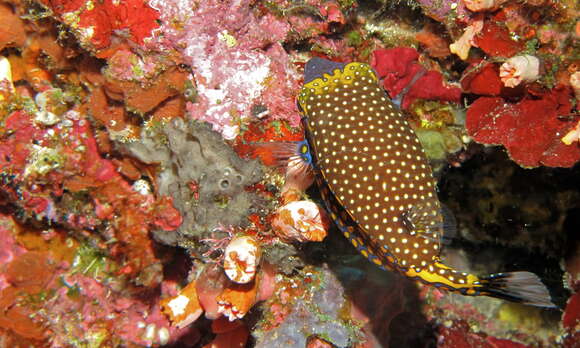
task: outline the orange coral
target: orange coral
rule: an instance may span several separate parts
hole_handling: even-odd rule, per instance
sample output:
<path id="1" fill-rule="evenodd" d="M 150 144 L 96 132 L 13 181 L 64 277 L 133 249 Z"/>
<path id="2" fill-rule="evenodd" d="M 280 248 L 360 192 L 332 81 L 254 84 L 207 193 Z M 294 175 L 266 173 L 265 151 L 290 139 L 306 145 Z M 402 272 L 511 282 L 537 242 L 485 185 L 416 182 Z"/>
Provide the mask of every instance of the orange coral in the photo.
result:
<path id="1" fill-rule="evenodd" d="M 0 292 L 0 328 L 4 328 L 10 330 L 19 335 L 25 338 L 36 340 L 43 340 L 45 337 L 45 330 L 41 324 L 31 319 L 31 311 L 24 306 L 18 305 L 23 290 L 13 287 L 8 287 Z M 41 289 L 36 289 L 37 293 Z"/>
<path id="2" fill-rule="evenodd" d="M 31 295 L 38 294 L 45 290 L 47 285 L 51 280 L 53 276 L 55 268 L 48 258 L 46 254 L 41 252 L 28 252 L 21 255 L 8 264 L 4 273 L 6 280 L 12 285 L 2 290 L 0 294 L 0 328 L 4 328 L 12 331 L 18 335 L 28 339 L 39 340 L 44 340 L 46 332 L 40 323 L 32 317 L 33 309 L 25 304 L 26 299 Z"/>
<path id="3" fill-rule="evenodd" d="M 151 118 L 153 120 L 162 122 L 176 117 L 181 117 L 184 115 L 186 104 L 185 99 L 181 96 L 176 96 L 171 98 L 170 98 L 160 104 L 155 110 Z"/>
<path id="4" fill-rule="evenodd" d="M 45 254 L 38 252 L 27 252 L 15 259 L 7 265 L 5 275 L 7 281 L 16 287 L 20 287 L 24 288 L 31 287 L 36 287 L 41 288 L 50 281 L 54 269 L 49 262 Z"/>
<path id="5" fill-rule="evenodd" d="M 105 91 L 110 98 L 117 99 L 122 97 L 126 104 L 126 109 L 143 114 L 152 111 L 162 103 L 170 98 L 183 93 L 186 87 L 187 73 L 174 67 L 167 70 L 157 77 L 151 85 L 143 87 L 140 83 L 129 81 L 122 81 L 110 78 L 107 81 L 105 85 Z"/>
<path id="6" fill-rule="evenodd" d="M 10 5 L 5 3 L 0 3 L 0 19 L 3 23 L 0 27 L 0 51 L 7 47 L 23 47 L 26 41 L 26 35 L 24 23 L 14 11 Z"/>
<path id="7" fill-rule="evenodd" d="M 448 57 L 451 53 L 449 46 L 449 42 L 445 39 L 436 33 L 430 28 L 427 25 L 425 28 L 415 35 L 416 40 L 424 46 L 426 51 L 431 57 L 439 58 Z"/>
<path id="8" fill-rule="evenodd" d="M 52 260 L 59 262 L 66 262 L 70 265 L 74 258 L 78 246 L 78 242 L 68 236 L 67 231 L 53 229 L 41 231 L 39 230 L 19 227 L 16 232 L 15 237 L 17 242 L 31 252 L 40 252 L 47 255 Z"/>
<path id="9" fill-rule="evenodd" d="M 224 314 L 231 321 L 243 318 L 256 302 L 258 293 L 258 281 L 254 281 L 247 284 L 240 284 L 230 283 L 217 298 L 220 313 Z"/>
<path id="10" fill-rule="evenodd" d="M 34 40 L 23 50 L 22 55 L 25 75 L 27 80 L 36 91 L 42 91 L 51 87 L 50 83 L 52 80 L 52 74 L 39 64 L 39 59 L 42 53 L 42 49 L 38 40 Z"/>
<path id="11" fill-rule="evenodd" d="M 175 326 L 182 328 L 197 320 L 203 312 L 203 310 L 199 301 L 195 285 L 195 282 L 191 282 L 186 287 L 181 290 L 177 296 L 165 299 L 160 302 L 164 312 Z"/>
<path id="12" fill-rule="evenodd" d="M 86 106 L 90 115 L 102 124 L 111 132 L 121 132 L 128 126 L 128 123 L 123 106 L 113 105 L 109 105 L 107 98 L 102 88 L 95 88 L 90 97 Z"/>

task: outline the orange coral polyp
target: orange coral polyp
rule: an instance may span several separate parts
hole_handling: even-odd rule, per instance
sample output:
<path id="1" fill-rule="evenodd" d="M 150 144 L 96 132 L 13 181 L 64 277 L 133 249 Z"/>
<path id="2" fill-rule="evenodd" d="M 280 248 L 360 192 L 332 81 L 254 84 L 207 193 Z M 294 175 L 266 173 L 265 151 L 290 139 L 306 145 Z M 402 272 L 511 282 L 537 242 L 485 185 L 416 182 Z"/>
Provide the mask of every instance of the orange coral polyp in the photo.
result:
<path id="1" fill-rule="evenodd" d="M 160 302 L 164 313 L 165 313 L 172 323 L 179 328 L 182 328 L 196 321 L 203 312 L 201 305 L 198 299 L 195 282 L 191 282 L 184 288 L 181 291 L 177 296 L 165 299 Z"/>
<path id="2" fill-rule="evenodd" d="M 231 321 L 243 318 L 257 301 L 258 290 L 259 286 L 258 281 L 254 281 L 247 284 L 232 284 L 225 288 L 223 292 L 217 297 L 218 305 L 218 311 L 227 317 Z"/>

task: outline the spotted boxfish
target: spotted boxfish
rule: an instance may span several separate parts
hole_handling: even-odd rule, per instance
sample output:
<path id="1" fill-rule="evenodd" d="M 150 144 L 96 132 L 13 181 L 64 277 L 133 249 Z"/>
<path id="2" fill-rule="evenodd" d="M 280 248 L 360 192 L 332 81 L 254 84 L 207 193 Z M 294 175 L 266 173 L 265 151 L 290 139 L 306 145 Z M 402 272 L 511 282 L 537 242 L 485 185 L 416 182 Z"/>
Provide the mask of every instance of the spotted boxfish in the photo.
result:
<path id="1" fill-rule="evenodd" d="M 327 209 L 333 221 L 359 252 L 379 267 L 397 271 L 410 278 L 444 289 L 472 296 L 484 295 L 542 307 L 553 307 L 548 290 L 534 273 L 522 271 L 492 274 L 482 277 L 462 272 L 445 265 L 440 258 L 441 247 L 445 226 L 442 206 L 437 197 L 436 183 L 424 151 L 416 135 L 401 112 L 379 85 L 377 76 L 369 65 L 356 62 L 344 64 L 313 57 L 305 66 L 304 85 L 298 95 L 298 105 L 303 117 L 305 140 L 291 144 L 292 153 L 286 157 L 289 162 L 300 167 L 297 172 L 313 171 Z"/>

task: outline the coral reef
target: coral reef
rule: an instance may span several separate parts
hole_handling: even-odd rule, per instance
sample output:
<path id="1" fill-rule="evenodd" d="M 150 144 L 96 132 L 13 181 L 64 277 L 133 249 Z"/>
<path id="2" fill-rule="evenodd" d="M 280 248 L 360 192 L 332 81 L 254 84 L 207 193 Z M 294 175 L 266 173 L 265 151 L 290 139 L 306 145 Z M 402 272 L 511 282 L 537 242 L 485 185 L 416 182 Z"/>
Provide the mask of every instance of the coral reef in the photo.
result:
<path id="1" fill-rule="evenodd" d="M 0 345 L 8 347 L 146 347 L 176 346 L 217 347 L 578 347 L 580 272 L 578 162 L 580 158 L 578 11 L 574 0 L 531 0 L 523 2 L 499 0 L 309 0 L 305 1 L 163 0 L 0 0 L 0 205 Z M 305 137 L 296 101 L 306 63 L 311 57 L 371 63 L 386 93 L 403 109 L 439 179 L 439 197 L 456 219 L 456 230 L 447 220 L 444 252 L 451 265 L 477 273 L 519 270 L 533 270 L 545 281 L 562 313 L 477 297 L 467 298 L 419 285 L 382 270 L 358 255 L 329 220 L 313 180 L 294 159 L 286 163 L 276 148 L 283 142 L 288 150 Z"/>

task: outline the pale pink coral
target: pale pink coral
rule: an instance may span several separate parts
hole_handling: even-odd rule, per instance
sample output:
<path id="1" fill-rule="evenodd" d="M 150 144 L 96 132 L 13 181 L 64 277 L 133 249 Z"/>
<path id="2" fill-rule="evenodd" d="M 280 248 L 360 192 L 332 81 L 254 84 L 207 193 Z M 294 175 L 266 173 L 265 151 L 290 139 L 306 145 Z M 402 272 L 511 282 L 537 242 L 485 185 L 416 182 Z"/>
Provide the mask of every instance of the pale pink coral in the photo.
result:
<path id="1" fill-rule="evenodd" d="M 493 10 L 497 9 L 501 5 L 507 1 L 508 0 L 463 0 L 464 3 L 466 7 L 470 10 L 474 12 Z"/>
<path id="2" fill-rule="evenodd" d="M 158 49 L 173 48 L 182 52 L 186 63 L 192 67 L 197 87 L 197 99 L 193 102 L 188 102 L 187 109 L 192 118 L 208 122 L 227 139 L 233 139 L 238 135 L 241 128 L 251 119 L 253 105 L 263 105 L 268 108 L 272 117 L 288 119 L 293 126 L 299 125 L 299 117 L 290 92 L 296 90 L 298 78 L 280 42 L 284 39 L 289 29 L 288 24 L 271 15 L 258 18 L 252 8 L 250 0 L 204 1 L 183 0 L 172 2 L 157 0 L 151 0 L 150 5 L 160 11 L 160 18 L 164 23 L 159 33 L 149 45 Z M 180 23 L 178 31 L 176 22 Z"/>
<path id="3" fill-rule="evenodd" d="M 458 56 L 461 60 L 466 60 L 469 54 L 470 47 L 477 46 L 474 41 L 475 36 L 482 31 L 484 22 L 483 19 L 476 19 L 466 28 L 462 36 L 456 41 L 449 46 L 450 51 Z"/>
<path id="4" fill-rule="evenodd" d="M 570 80 L 569 81 L 574 91 L 575 97 L 580 100 L 580 71 L 577 71 L 570 76 Z"/>
<path id="5" fill-rule="evenodd" d="M 14 89 L 12 75 L 11 65 L 8 59 L 4 56 L 0 56 L 0 91 L 8 92 L 12 92 Z M 0 94 L 0 102 L 4 99 Z"/>
<path id="6" fill-rule="evenodd" d="M 580 122 L 578 122 L 575 128 L 571 130 L 561 139 L 563 143 L 567 145 L 571 145 L 572 143 L 580 141 Z"/>
<path id="7" fill-rule="evenodd" d="M 500 68 L 499 76 L 506 87 L 510 87 L 512 88 L 517 86 L 523 82 L 532 82 L 538 79 L 540 71 L 540 62 L 537 57 L 529 55 L 522 55 L 513 57 L 504 62 Z"/>

